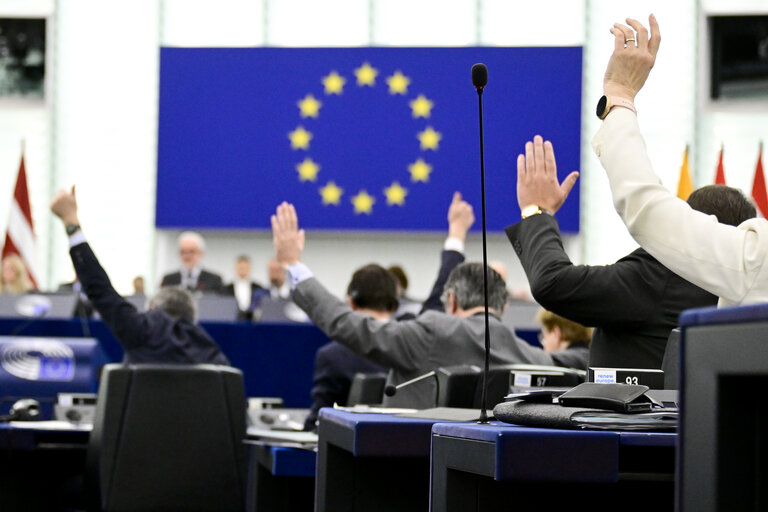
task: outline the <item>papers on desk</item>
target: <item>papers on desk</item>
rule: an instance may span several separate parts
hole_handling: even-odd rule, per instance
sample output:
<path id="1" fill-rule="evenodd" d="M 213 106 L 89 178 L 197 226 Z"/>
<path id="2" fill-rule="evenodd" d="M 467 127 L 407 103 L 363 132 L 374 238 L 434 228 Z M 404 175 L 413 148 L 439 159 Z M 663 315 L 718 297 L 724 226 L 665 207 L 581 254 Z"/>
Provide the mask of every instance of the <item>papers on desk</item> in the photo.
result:
<path id="1" fill-rule="evenodd" d="M 678 413 L 677 409 L 668 408 L 663 410 L 631 414 L 606 411 L 583 411 L 575 412 L 571 415 L 570 419 L 573 424 L 582 428 L 602 430 L 675 430 L 678 422 Z"/>
<path id="2" fill-rule="evenodd" d="M 93 427 L 92 424 L 86 423 L 77 424 L 66 421 L 50 420 L 52 421 L 13 421 L 9 422 L 9 426 L 16 429 L 44 430 L 55 431 L 91 431 Z"/>
<path id="3" fill-rule="evenodd" d="M 403 408 L 392 408 L 378 407 L 360 404 L 349 407 L 340 406 L 334 403 L 334 409 L 335 409 L 347 412 L 371 414 L 398 414 L 415 413 L 419 411 L 417 409 Z"/>
<path id="4" fill-rule="evenodd" d="M 247 435 L 252 438 L 257 438 L 263 440 L 269 444 L 274 445 L 284 445 L 284 443 L 289 443 L 292 445 L 316 445 L 318 441 L 318 437 L 316 433 L 312 432 L 296 431 L 286 431 L 265 429 L 256 427 L 248 427 L 247 431 Z"/>

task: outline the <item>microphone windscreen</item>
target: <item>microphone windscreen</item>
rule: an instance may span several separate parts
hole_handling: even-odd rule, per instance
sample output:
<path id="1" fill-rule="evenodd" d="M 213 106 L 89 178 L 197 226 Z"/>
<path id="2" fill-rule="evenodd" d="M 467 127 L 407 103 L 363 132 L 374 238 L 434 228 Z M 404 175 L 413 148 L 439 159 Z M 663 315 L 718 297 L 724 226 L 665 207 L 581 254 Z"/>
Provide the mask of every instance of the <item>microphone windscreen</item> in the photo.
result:
<path id="1" fill-rule="evenodd" d="M 472 82 L 475 87 L 483 87 L 487 84 L 488 78 L 488 73 L 486 65 L 482 63 L 477 63 L 472 66 Z"/>
<path id="2" fill-rule="evenodd" d="M 393 385 L 389 385 L 385 387 L 384 394 L 389 397 L 394 396 L 396 393 L 396 387 Z"/>

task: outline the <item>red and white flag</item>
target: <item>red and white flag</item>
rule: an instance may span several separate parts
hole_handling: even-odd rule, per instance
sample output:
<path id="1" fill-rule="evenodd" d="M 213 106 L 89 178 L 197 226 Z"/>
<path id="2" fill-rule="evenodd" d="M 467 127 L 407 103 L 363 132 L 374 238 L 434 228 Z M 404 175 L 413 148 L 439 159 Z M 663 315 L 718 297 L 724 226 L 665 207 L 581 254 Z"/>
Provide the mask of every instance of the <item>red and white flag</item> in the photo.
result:
<path id="1" fill-rule="evenodd" d="M 762 162 L 762 142 L 760 142 L 758 159 L 752 189 L 752 197 L 756 205 L 759 212 L 764 218 L 768 218 L 768 194 L 766 190 L 766 185 Z"/>
<path id="2" fill-rule="evenodd" d="M 715 183 L 721 185 L 726 185 L 723 160 L 724 147 L 725 146 L 721 145 L 721 149 L 719 154 L 719 158 L 716 172 Z"/>
<path id="3" fill-rule="evenodd" d="M 23 151 L 14 192 L 14 196 L 11 206 L 7 231 L 2 251 L 2 259 L 11 254 L 18 254 L 24 262 L 28 270 L 28 274 L 33 286 L 37 289 L 39 274 L 37 270 L 37 247 L 31 212 L 25 168 L 24 156 Z"/>

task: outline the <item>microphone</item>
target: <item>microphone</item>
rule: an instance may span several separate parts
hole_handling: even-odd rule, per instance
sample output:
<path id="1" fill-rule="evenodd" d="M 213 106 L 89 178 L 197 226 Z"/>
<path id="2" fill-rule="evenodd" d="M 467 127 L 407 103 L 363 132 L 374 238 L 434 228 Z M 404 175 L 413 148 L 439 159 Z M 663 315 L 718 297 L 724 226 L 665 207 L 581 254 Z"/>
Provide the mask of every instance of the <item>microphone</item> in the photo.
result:
<path id="1" fill-rule="evenodd" d="M 439 380 L 435 371 L 434 370 L 404 382 L 395 386 L 390 384 L 385 387 L 384 394 L 389 397 L 394 396 L 397 392 L 399 390 L 403 388 L 419 382 L 426 379 L 434 377 L 436 386 L 435 399 L 435 404 L 437 408 L 439 396 Z"/>
<path id="2" fill-rule="evenodd" d="M 486 211 L 485 191 L 484 158 L 483 118 L 482 99 L 482 94 L 488 80 L 487 67 L 482 63 L 477 63 L 472 66 L 472 82 L 478 92 L 479 113 L 480 156 L 481 178 L 482 218 L 482 239 L 483 259 L 484 309 L 485 331 L 485 362 L 482 382 L 481 409 L 478 423 L 487 424 L 488 418 L 486 413 L 488 380 L 490 361 L 490 343 L 488 297 L 488 279 Z"/>
<path id="3" fill-rule="evenodd" d="M 479 94 L 482 94 L 482 90 L 486 85 L 488 80 L 488 76 L 487 67 L 482 63 L 477 63 L 472 66 L 472 82 L 478 91 Z"/>

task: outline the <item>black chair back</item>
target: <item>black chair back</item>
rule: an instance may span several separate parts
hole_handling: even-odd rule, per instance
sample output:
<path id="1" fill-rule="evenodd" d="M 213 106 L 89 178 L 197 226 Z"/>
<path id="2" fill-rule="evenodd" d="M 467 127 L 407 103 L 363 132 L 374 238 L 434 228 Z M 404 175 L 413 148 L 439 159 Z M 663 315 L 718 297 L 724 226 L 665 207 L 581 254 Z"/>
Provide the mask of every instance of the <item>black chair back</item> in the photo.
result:
<path id="1" fill-rule="evenodd" d="M 243 510 L 246 468 L 245 433 L 245 402 L 242 373 L 234 368 L 212 365 L 127 365 L 110 364 L 106 366 L 102 377 L 88 451 L 87 475 L 91 498 L 100 510 L 185 510 L 216 511 Z"/>
<path id="2" fill-rule="evenodd" d="M 382 372 L 370 373 L 359 373 L 355 374 L 351 382 L 350 388 L 347 399 L 347 406 L 351 406 L 361 404 L 382 404 L 384 391 L 387 374 Z"/>

